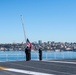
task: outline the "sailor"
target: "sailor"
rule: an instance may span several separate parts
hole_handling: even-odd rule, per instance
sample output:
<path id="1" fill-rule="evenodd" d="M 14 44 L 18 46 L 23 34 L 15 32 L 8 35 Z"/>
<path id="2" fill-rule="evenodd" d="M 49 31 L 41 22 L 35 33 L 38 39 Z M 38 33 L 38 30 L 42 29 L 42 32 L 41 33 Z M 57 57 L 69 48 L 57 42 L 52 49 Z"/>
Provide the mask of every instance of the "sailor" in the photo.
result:
<path id="1" fill-rule="evenodd" d="M 29 60 L 31 60 L 31 47 L 29 47 Z"/>
<path id="2" fill-rule="evenodd" d="M 30 55 L 30 48 L 28 44 L 25 49 L 26 59 L 26 61 L 29 61 L 31 56 L 30 57 L 31 53 Z"/>
<path id="3" fill-rule="evenodd" d="M 40 45 L 39 50 L 39 59 L 41 62 L 42 58 L 42 49 Z"/>

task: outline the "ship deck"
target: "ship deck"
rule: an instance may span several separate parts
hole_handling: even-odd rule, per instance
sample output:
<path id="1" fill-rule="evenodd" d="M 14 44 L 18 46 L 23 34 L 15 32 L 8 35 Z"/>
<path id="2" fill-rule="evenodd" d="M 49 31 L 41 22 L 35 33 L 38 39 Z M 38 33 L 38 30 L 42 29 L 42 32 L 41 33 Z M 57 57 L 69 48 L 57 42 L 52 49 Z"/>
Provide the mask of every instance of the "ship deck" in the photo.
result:
<path id="1" fill-rule="evenodd" d="M 44 60 L 40 61 L 38 60 L 24 61 L 14 61 L 4 62 L 0 62 L 0 75 L 76 75 L 76 59 L 68 59 L 66 60 Z"/>

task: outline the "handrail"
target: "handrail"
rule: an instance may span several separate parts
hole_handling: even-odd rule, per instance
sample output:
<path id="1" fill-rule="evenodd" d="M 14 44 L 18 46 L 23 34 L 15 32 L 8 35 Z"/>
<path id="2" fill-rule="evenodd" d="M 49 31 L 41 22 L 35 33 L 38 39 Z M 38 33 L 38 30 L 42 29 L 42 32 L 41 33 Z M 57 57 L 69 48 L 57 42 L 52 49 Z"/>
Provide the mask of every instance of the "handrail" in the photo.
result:
<path id="1" fill-rule="evenodd" d="M 54 52 L 48 51 L 50 52 L 44 52 L 43 50 L 42 55 L 42 60 L 46 59 L 45 60 L 49 59 L 47 60 L 51 59 L 49 60 L 54 59 L 65 59 L 70 58 L 68 59 L 76 58 L 76 52 Z M 13 54 L 7 53 L 8 54 L 4 53 L 2 54 L 1 52 L 0 57 L 0 61 L 5 61 L 18 60 L 25 60 L 25 56 L 26 57 L 24 52 L 20 53 L 19 54 L 17 53 Z M 38 51 L 32 51 L 31 54 L 31 60 L 39 60 L 39 55 Z"/>

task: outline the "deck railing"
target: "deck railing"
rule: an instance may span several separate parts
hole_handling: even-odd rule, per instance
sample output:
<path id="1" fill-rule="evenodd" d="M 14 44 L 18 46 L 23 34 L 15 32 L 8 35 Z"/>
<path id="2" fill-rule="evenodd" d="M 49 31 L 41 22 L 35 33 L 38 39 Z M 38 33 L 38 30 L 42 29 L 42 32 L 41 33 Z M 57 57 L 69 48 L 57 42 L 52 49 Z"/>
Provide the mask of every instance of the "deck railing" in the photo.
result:
<path id="1" fill-rule="evenodd" d="M 42 60 L 49 60 L 62 59 L 72 59 L 76 58 L 76 52 L 69 51 L 67 52 L 56 52 L 46 51 L 48 52 L 44 51 L 42 53 Z M 0 52 L 0 61 L 16 61 L 25 60 L 26 59 L 26 55 L 25 55 L 24 51 L 19 51 L 13 52 L 7 51 L 9 52 Z M 31 60 L 39 60 L 39 55 L 38 51 L 31 51 Z"/>

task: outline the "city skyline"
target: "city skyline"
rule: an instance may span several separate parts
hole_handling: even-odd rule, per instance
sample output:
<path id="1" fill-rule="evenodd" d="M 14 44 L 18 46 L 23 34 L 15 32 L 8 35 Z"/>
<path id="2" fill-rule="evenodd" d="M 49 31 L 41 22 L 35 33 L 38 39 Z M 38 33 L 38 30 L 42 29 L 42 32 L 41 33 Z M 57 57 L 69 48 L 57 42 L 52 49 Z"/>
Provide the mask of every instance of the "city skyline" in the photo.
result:
<path id="1" fill-rule="evenodd" d="M 76 0 L 10 0 L 12 1 L 8 0 L 0 0 L 0 43 L 6 43 L 19 42 L 17 43 L 25 42 L 24 37 L 24 36 L 21 20 L 20 15 L 24 16 L 23 17 L 24 26 L 26 34 L 26 37 L 31 41 L 29 42 L 39 41 L 37 40 L 42 40 L 44 42 L 50 41 L 61 42 L 76 42 L 76 34 L 75 36 L 76 28 L 76 8 L 75 10 L 76 6 Z"/>

